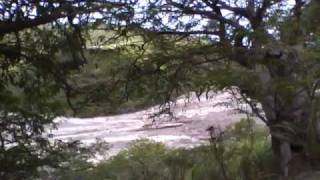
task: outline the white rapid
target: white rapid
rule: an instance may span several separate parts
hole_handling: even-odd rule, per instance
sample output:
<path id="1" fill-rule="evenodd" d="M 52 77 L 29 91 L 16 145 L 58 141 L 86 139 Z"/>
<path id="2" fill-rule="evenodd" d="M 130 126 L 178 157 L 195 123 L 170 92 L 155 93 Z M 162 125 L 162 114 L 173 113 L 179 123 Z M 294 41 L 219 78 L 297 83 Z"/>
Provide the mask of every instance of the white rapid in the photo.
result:
<path id="1" fill-rule="evenodd" d="M 191 147 L 202 143 L 206 143 L 208 138 L 208 134 L 206 130 L 209 126 L 217 126 L 222 128 L 245 117 L 245 114 L 240 114 L 235 111 L 235 104 L 227 106 L 221 104 L 225 102 L 231 102 L 231 95 L 226 92 L 223 93 L 211 94 L 209 99 L 201 96 L 200 101 L 194 96 L 187 98 L 183 96 L 178 99 L 172 110 L 173 114 L 175 118 L 170 120 L 164 116 L 160 117 L 153 123 L 149 116 L 158 110 L 158 106 L 149 109 L 137 112 L 112 116 L 88 118 L 57 118 L 56 120 L 60 122 L 58 129 L 51 132 L 54 139 L 69 140 L 80 140 L 84 143 L 88 144 L 93 142 L 98 138 L 102 139 L 111 144 L 109 155 L 113 155 L 125 148 L 134 140 L 145 138 L 164 143 L 170 147 Z"/>

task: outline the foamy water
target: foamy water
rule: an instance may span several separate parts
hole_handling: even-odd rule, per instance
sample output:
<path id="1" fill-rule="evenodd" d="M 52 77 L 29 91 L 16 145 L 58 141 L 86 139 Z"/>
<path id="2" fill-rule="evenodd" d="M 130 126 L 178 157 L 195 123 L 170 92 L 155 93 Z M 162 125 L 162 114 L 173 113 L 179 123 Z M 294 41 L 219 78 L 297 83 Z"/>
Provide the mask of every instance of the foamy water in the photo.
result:
<path id="1" fill-rule="evenodd" d="M 135 140 L 143 138 L 150 139 L 155 141 L 164 143 L 171 147 L 189 147 L 207 142 L 208 136 L 206 130 L 211 125 L 222 127 L 222 128 L 247 116 L 234 112 L 235 107 L 231 106 L 216 105 L 225 102 L 230 102 L 230 93 L 211 94 L 211 98 L 200 97 L 200 101 L 194 96 L 188 99 L 183 96 L 178 99 L 172 109 L 173 114 L 175 118 L 170 120 L 163 118 L 159 118 L 156 123 L 152 124 L 152 120 L 147 118 L 160 108 L 154 107 L 142 111 L 112 116 L 87 118 L 68 118 L 60 117 L 55 120 L 60 123 L 57 130 L 52 130 L 53 138 L 63 140 L 79 140 L 86 144 L 94 143 L 97 137 L 111 144 L 112 148 L 110 150 L 109 155 L 113 155 L 127 147 L 129 143 Z"/>

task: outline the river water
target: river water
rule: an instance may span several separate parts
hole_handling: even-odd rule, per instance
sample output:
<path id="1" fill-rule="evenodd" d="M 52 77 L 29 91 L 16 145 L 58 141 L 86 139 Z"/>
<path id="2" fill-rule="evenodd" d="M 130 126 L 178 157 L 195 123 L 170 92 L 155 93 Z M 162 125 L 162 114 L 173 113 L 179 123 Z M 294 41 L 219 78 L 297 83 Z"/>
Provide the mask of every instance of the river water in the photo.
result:
<path id="1" fill-rule="evenodd" d="M 111 145 L 109 152 L 110 156 L 115 154 L 127 147 L 132 141 L 144 138 L 163 143 L 170 147 L 191 147 L 208 142 L 208 133 L 206 130 L 209 126 L 213 126 L 223 128 L 247 116 L 235 110 L 238 106 L 231 101 L 231 95 L 225 91 L 220 93 L 211 93 L 209 98 L 202 96 L 198 99 L 193 95 L 188 98 L 181 96 L 171 108 L 173 117 L 164 115 L 154 119 L 149 117 L 159 110 L 159 107 L 157 106 L 141 111 L 130 113 L 111 116 L 86 118 L 68 118 L 60 117 L 55 120 L 59 122 L 58 129 L 52 131 L 53 139 L 70 140 L 81 140 L 83 143 L 88 144 L 95 142 L 96 138 L 103 139 Z"/>

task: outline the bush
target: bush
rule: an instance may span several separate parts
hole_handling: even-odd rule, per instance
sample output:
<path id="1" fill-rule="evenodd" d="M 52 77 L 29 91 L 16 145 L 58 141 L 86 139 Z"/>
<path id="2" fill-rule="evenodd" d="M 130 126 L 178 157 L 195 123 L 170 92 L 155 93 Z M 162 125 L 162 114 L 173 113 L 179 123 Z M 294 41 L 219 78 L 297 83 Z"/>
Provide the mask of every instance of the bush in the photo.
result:
<path id="1" fill-rule="evenodd" d="M 133 143 L 128 149 L 121 152 L 117 155 L 106 161 L 102 162 L 92 169 L 88 171 L 79 173 L 76 178 L 83 180 L 91 179 L 100 180 L 193 180 L 198 180 L 227 179 L 238 180 L 275 179 L 272 176 L 272 163 L 270 141 L 267 135 L 267 131 L 253 123 L 254 121 L 243 120 L 232 126 L 228 127 L 220 141 L 211 141 L 209 145 L 204 145 L 190 149 L 168 149 L 163 144 L 147 140 L 140 140 Z"/>
<path id="2" fill-rule="evenodd" d="M 117 155 L 113 157 L 109 160 L 100 164 L 94 169 L 90 173 L 90 177 L 96 177 L 93 179 L 101 179 L 124 180 L 155 180 L 166 179 L 165 176 L 167 174 L 167 170 L 165 165 L 164 160 L 167 155 L 168 151 L 163 144 L 153 142 L 145 140 L 138 140 L 131 145 L 129 149 L 121 152 Z"/>

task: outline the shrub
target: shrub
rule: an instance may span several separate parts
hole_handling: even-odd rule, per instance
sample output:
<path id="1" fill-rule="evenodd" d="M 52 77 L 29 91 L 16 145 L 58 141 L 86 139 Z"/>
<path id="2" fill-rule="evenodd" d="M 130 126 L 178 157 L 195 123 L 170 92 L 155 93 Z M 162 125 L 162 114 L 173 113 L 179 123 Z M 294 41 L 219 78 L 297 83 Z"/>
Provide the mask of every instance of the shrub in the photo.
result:
<path id="1" fill-rule="evenodd" d="M 129 148 L 121 152 L 117 155 L 105 161 L 100 163 L 95 167 L 88 171 L 79 173 L 76 177 L 82 180 L 92 179 L 99 180 L 192 180 L 210 180 L 214 179 L 221 180 L 227 179 L 240 180 L 274 179 L 272 175 L 271 149 L 267 131 L 263 128 L 258 126 L 251 120 L 242 120 L 232 126 L 228 127 L 220 141 L 213 141 L 209 144 L 189 149 L 182 148 L 178 149 L 168 149 L 163 144 L 147 140 L 139 140 L 132 143 Z"/>

